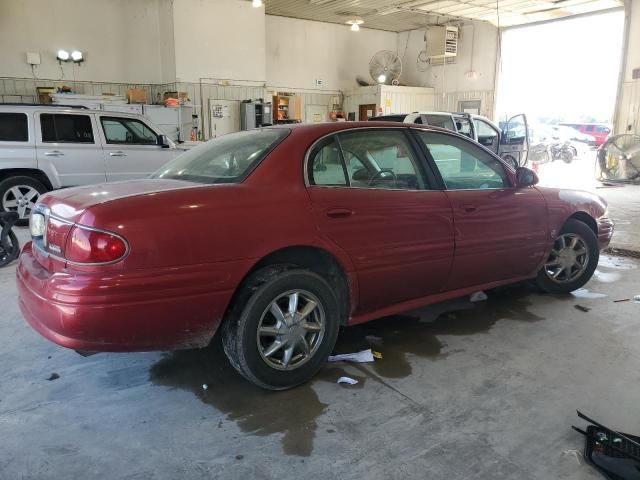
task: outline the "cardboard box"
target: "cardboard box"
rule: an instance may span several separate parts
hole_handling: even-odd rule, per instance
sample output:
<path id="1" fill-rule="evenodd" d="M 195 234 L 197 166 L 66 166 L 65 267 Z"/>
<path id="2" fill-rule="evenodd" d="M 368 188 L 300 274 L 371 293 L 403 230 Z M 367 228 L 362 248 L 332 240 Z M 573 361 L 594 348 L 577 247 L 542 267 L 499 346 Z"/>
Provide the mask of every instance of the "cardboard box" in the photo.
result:
<path id="1" fill-rule="evenodd" d="M 148 103 L 147 100 L 147 93 L 146 89 L 136 88 L 127 90 L 127 97 L 130 104 L 144 104 Z"/>

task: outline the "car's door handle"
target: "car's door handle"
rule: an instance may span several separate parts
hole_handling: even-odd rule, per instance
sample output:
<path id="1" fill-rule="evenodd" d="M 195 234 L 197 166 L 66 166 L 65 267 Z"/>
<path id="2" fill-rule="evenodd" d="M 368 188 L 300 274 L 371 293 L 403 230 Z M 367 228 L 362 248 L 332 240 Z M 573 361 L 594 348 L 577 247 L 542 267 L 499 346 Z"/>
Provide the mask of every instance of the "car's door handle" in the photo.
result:
<path id="1" fill-rule="evenodd" d="M 109 154 L 110 156 L 119 157 L 123 157 L 127 156 L 127 154 L 121 151 L 116 151 L 114 152 L 110 152 Z"/>
<path id="2" fill-rule="evenodd" d="M 64 153 L 60 151 L 55 150 L 53 151 L 49 151 L 44 153 L 45 156 L 51 156 L 53 157 L 64 156 Z"/>
<path id="3" fill-rule="evenodd" d="M 475 205 L 469 204 L 464 204 L 460 206 L 460 207 L 463 212 L 468 214 L 476 212 L 477 208 Z"/>
<path id="4" fill-rule="evenodd" d="M 353 213 L 353 211 L 349 209 L 345 208 L 334 208 L 326 211 L 326 215 L 331 218 L 343 218 L 351 216 Z"/>

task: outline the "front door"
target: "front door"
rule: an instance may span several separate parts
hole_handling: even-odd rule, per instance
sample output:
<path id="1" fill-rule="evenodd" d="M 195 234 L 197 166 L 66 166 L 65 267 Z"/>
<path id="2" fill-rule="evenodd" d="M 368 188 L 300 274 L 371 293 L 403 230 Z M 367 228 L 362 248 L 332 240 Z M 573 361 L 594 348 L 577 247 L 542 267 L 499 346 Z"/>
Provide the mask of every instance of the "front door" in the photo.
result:
<path id="1" fill-rule="evenodd" d="M 91 114 L 62 113 L 50 113 L 38 112 L 35 119 L 37 160 L 40 169 L 57 173 L 61 187 L 76 186 L 104 182 L 106 178 L 102 146 L 96 131 L 95 116 Z"/>
<path id="2" fill-rule="evenodd" d="M 499 154 L 500 144 L 500 131 L 497 129 L 490 123 L 480 118 L 473 118 L 473 121 L 475 129 L 476 141 L 496 154 Z"/>
<path id="3" fill-rule="evenodd" d="M 307 165 L 309 192 L 315 217 L 323 235 L 344 250 L 350 256 L 358 275 L 360 300 L 356 313 L 361 314 L 389 305 L 439 292 L 446 282 L 450 271 L 453 253 L 453 233 L 450 202 L 444 192 L 431 189 L 432 181 L 428 180 L 419 155 L 415 151 L 405 128 L 393 129 L 378 128 L 342 133 L 326 138 L 311 151 Z"/>
<path id="4" fill-rule="evenodd" d="M 456 234 L 455 239 L 456 246 L 452 273 L 446 288 L 450 290 L 531 275 L 542 261 L 548 242 L 547 206 L 543 197 L 536 188 L 516 188 L 512 177 L 507 173 L 505 165 L 473 142 L 447 134 L 435 132 L 416 131 L 417 137 L 422 141 L 433 161 L 433 165 L 440 175 L 451 203 Z"/>
<path id="5" fill-rule="evenodd" d="M 376 104 L 360 104 L 359 107 L 359 121 L 367 121 L 372 117 L 376 116 Z"/>
<path id="6" fill-rule="evenodd" d="M 500 157 L 504 159 L 515 167 L 520 166 L 525 166 L 528 158 L 529 142 L 529 132 L 526 115 L 520 114 L 510 118 L 507 122 L 506 126 L 501 135 L 500 145 L 498 153 Z"/>
<path id="7" fill-rule="evenodd" d="M 107 181 L 114 181 L 144 178 L 161 168 L 165 164 L 174 158 L 177 153 L 175 149 L 165 148 L 158 144 L 158 134 L 142 121 L 134 118 L 101 115 L 98 117 L 100 132 L 103 141 Z"/>

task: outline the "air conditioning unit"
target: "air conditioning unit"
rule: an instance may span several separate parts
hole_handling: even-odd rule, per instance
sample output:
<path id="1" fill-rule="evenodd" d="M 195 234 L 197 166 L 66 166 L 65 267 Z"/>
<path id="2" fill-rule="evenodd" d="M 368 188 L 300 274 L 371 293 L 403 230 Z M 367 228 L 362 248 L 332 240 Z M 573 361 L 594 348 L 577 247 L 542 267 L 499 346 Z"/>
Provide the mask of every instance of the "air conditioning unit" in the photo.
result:
<path id="1" fill-rule="evenodd" d="M 430 59 L 445 59 L 457 56 L 459 33 L 458 27 L 452 26 L 438 26 L 434 27 L 430 27 L 428 31 L 428 36 L 426 48 L 427 57 Z"/>

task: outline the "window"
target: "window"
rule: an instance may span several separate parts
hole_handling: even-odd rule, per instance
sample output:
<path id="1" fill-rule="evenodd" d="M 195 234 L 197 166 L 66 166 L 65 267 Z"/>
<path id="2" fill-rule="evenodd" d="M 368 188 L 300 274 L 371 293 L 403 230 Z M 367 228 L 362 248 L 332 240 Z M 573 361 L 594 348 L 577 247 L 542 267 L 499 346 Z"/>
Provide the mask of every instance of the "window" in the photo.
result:
<path id="1" fill-rule="evenodd" d="M 453 119 L 450 115 L 434 114 L 426 114 L 422 115 L 424 123 L 429 125 L 447 129 L 451 131 L 456 131 Z"/>
<path id="2" fill-rule="evenodd" d="M 145 124 L 138 120 L 126 118 L 108 117 L 101 117 L 101 122 L 105 135 L 106 140 L 108 144 L 152 145 L 157 145 L 157 135 Z"/>
<path id="3" fill-rule="evenodd" d="M 308 168 L 309 184 L 314 185 L 337 186 L 348 186 L 362 188 L 418 190 L 426 188 L 425 182 L 404 131 L 378 129 L 341 133 L 316 145 L 310 153 Z"/>
<path id="4" fill-rule="evenodd" d="M 94 139 L 90 116 L 86 115 L 54 114 L 41 114 L 40 118 L 43 142 L 76 143 L 94 143 Z"/>
<path id="5" fill-rule="evenodd" d="M 457 117 L 456 120 L 456 126 L 458 133 L 459 133 L 473 139 L 473 134 L 470 120 L 465 117 Z"/>
<path id="6" fill-rule="evenodd" d="M 216 138 L 186 152 L 152 175 L 152 178 L 175 179 L 208 184 L 223 183 L 238 183 L 244 180 L 251 172 L 288 134 L 290 130 L 279 128 L 252 130 L 229 134 Z"/>
<path id="7" fill-rule="evenodd" d="M 20 142 L 24 142 L 28 141 L 28 126 L 27 115 L 22 113 L 0 113 L 0 141 Z"/>
<path id="8" fill-rule="evenodd" d="M 508 187 L 510 184 L 502 163 L 471 142 L 458 137 L 434 132 L 425 132 L 421 131 L 417 134 L 431 154 L 448 190 L 474 189 L 498 189 Z"/>
<path id="9" fill-rule="evenodd" d="M 339 148 L 334 137 L 331 137 L 317 144 L 312 150 L 309 157 L 309 182 L 313 185 L 338 186 L 347 186 L 347 180 L 344 167 L 340 155 Z"/>
<path id="10" fill-rule="evenodd" d="M 596 132 L 599 133 L 610 133 L 610 129 L 608 127 L 602 126 L 597 126 Z"/>
<path id="11" fill-rule="evenodd" d="M 594 126 L 592 125 L 587 125 L 586 127 L 586 131 L 589 132 L 593 132 L 594 130 Z"/>
<path id="12" fill-rule="evenodd" d="M 488 148 L 497 153 L 498 142 L 498 138 L 499 134 L 491 125 L 484 121 L 477 119 L 473 120 L 475 126 L 478 142 L 482 145 Z"/>

